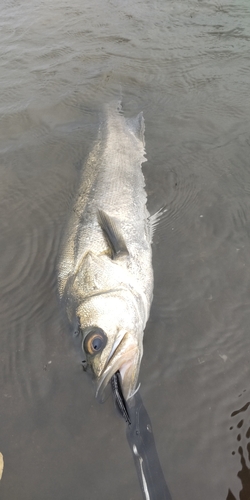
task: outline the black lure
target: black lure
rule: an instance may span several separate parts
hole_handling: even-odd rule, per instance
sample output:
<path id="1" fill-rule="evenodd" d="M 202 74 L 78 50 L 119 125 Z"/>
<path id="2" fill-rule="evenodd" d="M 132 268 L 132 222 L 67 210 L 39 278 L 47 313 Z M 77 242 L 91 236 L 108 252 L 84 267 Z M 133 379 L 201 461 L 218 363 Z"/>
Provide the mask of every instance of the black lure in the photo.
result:
<path id="1" fill-rule="evenodd" d="M 126 402 L 123 395 L 120 380 L 120 374 L 118 370 L 112 377 L 111 380 L 111 386 L 114 394 L 116 406 L 128 425 L 131 425 L 130 415 L 129 414 Z"/>

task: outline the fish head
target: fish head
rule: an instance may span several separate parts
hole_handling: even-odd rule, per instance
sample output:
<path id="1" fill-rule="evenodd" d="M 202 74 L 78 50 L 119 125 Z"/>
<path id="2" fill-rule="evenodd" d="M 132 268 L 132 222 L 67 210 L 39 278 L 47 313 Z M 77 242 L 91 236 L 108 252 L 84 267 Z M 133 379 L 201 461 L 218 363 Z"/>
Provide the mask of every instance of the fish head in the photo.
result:
<path id="1" fill-rule="evenodd" d="M 101 399 L 105 389 L 112 376 L 119 370 L 121 377 L 121 382 L 123 394 L 126 400 L 133 396 L 137 388 L 137 383 L 143 351 L 143 343 L 142 345 L 143 333 L 142 323 L 138 315 L 138 310 L 132 302 L 123 294 L 118 293 L 92 297 L 79 306 L 77 312 L 82 338 L 82 347 L 85 354 L 87 363 L 91 368 L 96 380 L 97 387 L 96 392 L 97 397 Z"/>

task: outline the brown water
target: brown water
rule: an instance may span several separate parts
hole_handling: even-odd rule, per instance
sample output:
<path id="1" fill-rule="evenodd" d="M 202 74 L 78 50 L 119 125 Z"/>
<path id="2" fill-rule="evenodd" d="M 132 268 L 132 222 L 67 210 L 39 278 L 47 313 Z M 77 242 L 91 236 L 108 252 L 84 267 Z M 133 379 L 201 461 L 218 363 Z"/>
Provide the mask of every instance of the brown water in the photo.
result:
<path id="1" fill-rule="evenodd" d="M 131 454 L 126 440 L 124 422 L 117 416 L 111 397 L 103 406 L 96 402 L 91 381 L 83 372 L 66 320 L 58 302 L 55 270 L 60 240 L 77 184 L 79 172 L 97 132 L 102 104 L 122 95 L 125 113 L 132 116 L 143 109 L 146 125 L 146 146 L 148 162 L 144 167 L 151 213 L 166 204 L 168 209 L 167 216 L 155 236 L 154 245 L 155 292 L 151 315 L 146 331 L 144 356 L 140 375 L 141 393 L 152 422 L 159 455 L 173 500 L 249 500 L 250 496 L 250 174 L 250 109 L 249 86 L 250 44 L 250 5 L 248 0 L 132 0 L 53 0 L 7 0 L 0 5 L 1 144 L 0 183 L 0 326 L 0 449 L 6 462 L 0 488 L 0 500 L 94 500 L 98 499 L 141 500 L 141 494 Z"/>

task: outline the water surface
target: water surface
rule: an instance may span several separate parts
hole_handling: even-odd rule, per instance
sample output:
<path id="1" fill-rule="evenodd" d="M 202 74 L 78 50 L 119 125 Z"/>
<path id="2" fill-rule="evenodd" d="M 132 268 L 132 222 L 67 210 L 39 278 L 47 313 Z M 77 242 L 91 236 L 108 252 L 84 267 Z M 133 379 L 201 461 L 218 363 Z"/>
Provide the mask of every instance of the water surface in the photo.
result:
<path id="1" fill-rule="evenodd" d="M 101 499 L 140 500 L 141 494 L 122 419 L 118 418 L 111 398 L 102 406 L 95 401 L 92 383 L 82 370 L 79 356 L 73 344 L 70 330 L 57 299 L 56 264 L 61 238 L 77 186 L 80 170 L 97 132 L 103 102 L 122 96 L 125 114 L 130 117 L 143 109 L 146 125 L 146 146 L 148 162 L 144 166 L 150 213 L 166 204 L 167 214 L 155 235 L 153 260 L 155 276 L 154 300 L 145 335 L 143 360 L 140 375 L 141 393 L 152 422 L 160 459 L 173 500 L 248 500 L 250 493 L 249 453 L 250 307 L 250 102 L 249 98 L 250 8 L 248 0 L 190 0 L 122 1 L 8 0 L 0 6 L 1 75 L 0 214 L 0 329 L 0 446 L 5 462 L 0 494 L 2 500 L 60 500 Z"/>

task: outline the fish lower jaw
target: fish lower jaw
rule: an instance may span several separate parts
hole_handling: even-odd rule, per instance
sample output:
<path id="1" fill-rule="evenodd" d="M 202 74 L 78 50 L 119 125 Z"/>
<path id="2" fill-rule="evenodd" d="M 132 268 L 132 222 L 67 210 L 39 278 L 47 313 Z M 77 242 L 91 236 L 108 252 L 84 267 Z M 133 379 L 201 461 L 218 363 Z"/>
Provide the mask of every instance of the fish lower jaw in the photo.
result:
<path id="1" fill-rule="evenodd" d="M 141 384 L 137 385 L 138 372 L 134 378 L 133 376 L 133 383 L 130 382 L 128 388 L 126 388 L 127 384 L 127 375 L 131 369 L 132 369 L 134 364 L 132 360 L 131 362 L 126 362 L 121 366 L 119 371 L 121 376 L 122 386 L 123 390 L 123 394 L 126 400 L 130 399 L 138 390 Z M 128 377 L 129 379 L 129 374 Z"/>
<path id="2" fill-rule="evenodd" d="M 97 380 L 97 384 L 96 397 L 102 399 L 102 395 L 112 376 L 118 371 L 120 372 L 121 376 L 122 389 L 123 393 L 125 399 L 129 399 L 135 393 L 140 364 L 141 356 L 138 347 L 137 343 L 136 343 L 125 350 L 123 349 L 118 349 L 103 372 Z"/>

